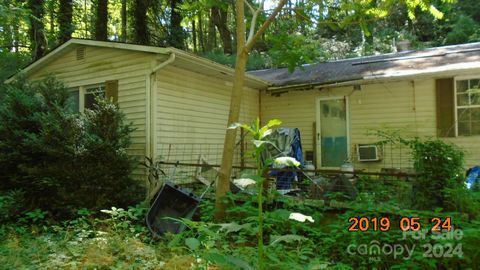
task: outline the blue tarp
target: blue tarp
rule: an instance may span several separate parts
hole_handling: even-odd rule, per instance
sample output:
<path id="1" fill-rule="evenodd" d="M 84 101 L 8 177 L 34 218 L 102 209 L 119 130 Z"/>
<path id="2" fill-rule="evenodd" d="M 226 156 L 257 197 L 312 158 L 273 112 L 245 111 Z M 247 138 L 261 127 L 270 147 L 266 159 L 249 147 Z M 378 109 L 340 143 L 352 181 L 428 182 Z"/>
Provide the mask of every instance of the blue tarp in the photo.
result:
<path id="1" fill-rule="evenodd" d="M 478 180 L 478 179 L 480 175 L 480 166 L 477 166 L 473 167 L 468 170 L 466 182 L 467 186 L 468 189 L 472 189 L 472 188 Z"/>
<path id="2" fill-rule="evenodd" d="M 286 156 L 294 158 L 301 163 L 300 168 L 303 168 L 305 164 L 303 156 L 301 141 L 300 132 L 298 128 L 279 128 L 272 133 L 269 137 L 269 139 L 276 147 L 268 147 L 267 152 L 270 152 L 264 154 L 264 161 L 267 157 L 271 158 L 282 157 Z M 291 188 L 292 183 L 297 176 L 297 172 L 273 171 L 268 175 L 276 177 L 277 182 L 276 186 L 278 190 L 292 189 Z"/>

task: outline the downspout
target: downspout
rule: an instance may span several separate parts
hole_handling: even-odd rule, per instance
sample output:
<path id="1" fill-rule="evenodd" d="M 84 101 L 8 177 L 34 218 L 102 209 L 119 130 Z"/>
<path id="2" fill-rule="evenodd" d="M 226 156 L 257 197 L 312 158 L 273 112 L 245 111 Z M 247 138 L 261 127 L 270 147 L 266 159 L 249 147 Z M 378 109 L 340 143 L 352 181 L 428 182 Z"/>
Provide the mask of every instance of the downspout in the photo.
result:
<path id="1" fill-rule="evenodd" d="M 176 56 L 174 52 L 170 52 L 168 59 L 154 67 L 147 75 L 147 81 L 148 98 L 147 103 L 148 109 L 149 116 L 150 114 L 148 126 L 149 125 L 147 136 L 148 134 L 147 142 L 149 146 L 147 147 L 146 156 L 149 156 L 153 161 L 156 157 L 156 121 L 157 117 L 156 112 L 157 112 L 156 105 L 157 107 L 156 93 L 157 87 L 155 75 L 160 70 L 175 61 Z"/>

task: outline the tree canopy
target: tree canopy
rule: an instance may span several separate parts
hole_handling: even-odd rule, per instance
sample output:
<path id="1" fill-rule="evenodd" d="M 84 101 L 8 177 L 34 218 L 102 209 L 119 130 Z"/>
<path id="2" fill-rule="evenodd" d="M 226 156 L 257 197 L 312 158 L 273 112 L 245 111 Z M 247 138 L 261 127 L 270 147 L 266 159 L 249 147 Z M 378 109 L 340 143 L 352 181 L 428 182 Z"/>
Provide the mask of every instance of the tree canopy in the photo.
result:
<path id="1" fill-rule="evenodd" d="M 37 59 L 53 48 L 72 37 L 134 43 L 158 46 L 171 46 L 194 52 L 230 66 L 234 66 L 236 42 L 234 35 L 236 22 L 234 1 L 206 0 L 120 0 L 116 1 L 94 0 L 0 0 L 0 34 L 1 80 L 10 75 L 27 62 Z M 284 66 L 292 68 L 301 64 L 395 51 L 395 45 L 398 40 L 407 39 L 417 48 L 476 41 L 480 39 L 480 9 L 475 0 L 427 0 L 417 1 L 409 0 L 397 1 L 387 0 L 381 1 L 367 0 L 363 1 L 343 0 L 289 0 L 269 29 L 262 35 L 252 50 L 254 54 L 246 69 L 254 69 Z M 265 1 L 265 10 L 257 18 L 257 25 L 261 25 L 278 1 Z M 248 32 L 254 12 L 247 8 L 245 13 Z M 256 6 L 262 1 L 244 1 Z"/>

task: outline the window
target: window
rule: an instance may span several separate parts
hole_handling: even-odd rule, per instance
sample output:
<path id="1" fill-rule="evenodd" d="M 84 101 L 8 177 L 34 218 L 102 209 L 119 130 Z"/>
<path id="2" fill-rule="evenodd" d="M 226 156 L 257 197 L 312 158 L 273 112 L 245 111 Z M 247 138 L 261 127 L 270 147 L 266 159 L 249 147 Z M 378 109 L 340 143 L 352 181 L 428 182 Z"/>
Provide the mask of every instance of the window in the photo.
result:
<path id="1" fill-rule="evenodd" d="M 78 112 L 80 111 L 79 98 L 79 88 L 70 88 L 69 90 L 68 88 L 69 94 L 69 106 L 71 111 L 74 112 Z"/>
<path id="2" fill-rule="evenodd" d="M 96 102 L 95 98 L 98 96 L 101 97 L 105 97 L 105 84 L 97 84 L 99 85 L 82 86 L 74 88 L 69 88 L 71 110 L 78 112 L 84 112 L 85 109 L 93 109 Z"/>
<path id="3" fill-rule="evenodd" d="M 99 97 L 104 98 L 105 96 L 105 86 L 103 85 L 98 85 L 96 86 L 91 86 L 86 88 L 84 94 L 84 108 L 91 109 L 93 109 L 95 104 L 96 104 L 96 98 Z"/>
<path id="4" fill-rule="evenodd" d="M 457 136 L 465 136 L 480 135 L 480 78 L 473 78 L 471 79 L 466 79 L 456 80 L 455 87 L 456 112 L 457 132 Z"/>

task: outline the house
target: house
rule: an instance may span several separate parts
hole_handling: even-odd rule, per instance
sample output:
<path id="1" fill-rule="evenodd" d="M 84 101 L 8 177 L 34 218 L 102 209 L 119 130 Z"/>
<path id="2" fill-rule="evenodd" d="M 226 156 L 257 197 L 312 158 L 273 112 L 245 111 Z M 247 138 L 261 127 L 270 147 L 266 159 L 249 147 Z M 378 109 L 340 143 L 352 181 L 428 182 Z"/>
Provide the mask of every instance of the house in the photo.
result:
<path id="1" fill-rule="evenodd" d="M 291 73 L 286 69 L 274 69 L 257 71 L 249 73 L 272 83 L 261 95 L 261 119 L 279 118 L 283 120 L 284 125 L 301 128 L 303 148 L 314 152 L 317 167 L 338 167 L 347 157 L 355 163 L 355 167 L 376 170 L 384 168 L 407 168 L 412 166 L 408 149 L 395 145 L 384 145 L 383 149 L 377 149 L 383 156 L 375 155 L 375 148 L 370 146 L 381 139 L 367 134 L 379 130 L 397 130 L 401 135 L 409 137 L 413 136 L 439 138 L 456 144 L 466 151 L 466 166 L 480 164 L 480 43 L 467 44 L 434 48 L 417 51 L 409 51 L 375 56 L 356 58 L 304 66 Z"/>
<path id="2" fill-rule="evenodd" d="M 200 154 L 207 160 L 212 160 L 219 153 L 208 153 L 200 148 L 211 145 L 216 151 L 223 142 L 227 123 L 234 70 L 230 68 L 177 49 L 77 39 L 71 39 L 40 59 L 23 69 L 28 79 L 35 80 L 52 74 L 64 82 L 77 102 L 77 109 L 81 111 L 92 106 L 93 95 L 104 92 L 107 96 L 113 98 L 136 130 L 132 133 L 132 143 L 129 153 L 137 157 L 141 162 L 144 156 L 153 157 L 162 156 L 174 161 L 180 157 L 175 157 L 175 148 L 168 153 L 161 152 L 171 146 L 180 146 L 190 153 L 184 153 L 183 161 L 196 162 Z M 259 115 L 259 89 L 264 89 L 269 83 L 252 76 L 247 76 L 243 96 L 244 102 L 241 109 L 241 121 L 250 121 Z M 140 168 L 134 172 L 140 177 L 145 172 Z M 185 160 L 187 154 L 193 160 Z"/>
<path id="3" fill-rule="evenodd" d="M 367 134 L 377 130 L 395 130 L 404 136 L 438 137 L 454 143 L 465 149 L 467 166 L 480 164 L 480 43 L 468 44 L 342 60 L 303 66 L 292 73 L 285 69 L 273 69 L 248 72 L 244 89 L 240 122 L 250 122 L 259 115 L 263 121 L 274 118 L 282 119 L 284 127 L 298 127 L 301 132 L 303 149 L 307 159 L 315 161 L 317 168 L 337 168 L 348 158 L 359 168 L 374 170 L 411 167 L 409 149 L 395 145 L 373 146 L 380 138 Z M 137 156 L 161 157 L 167 160 L 180 160 L 194 162 L 218 163 L 225 134 L 234 70 L 178 49 L 76 39 L 72 39 L 24 69 L 27 77 L 34 80 L 52 74 L 66 83 L 76 101 L 79 112 L 92 105 L 92 93 L 102 93 L 113 98 L 136 128 L 130 153 Z"/>

